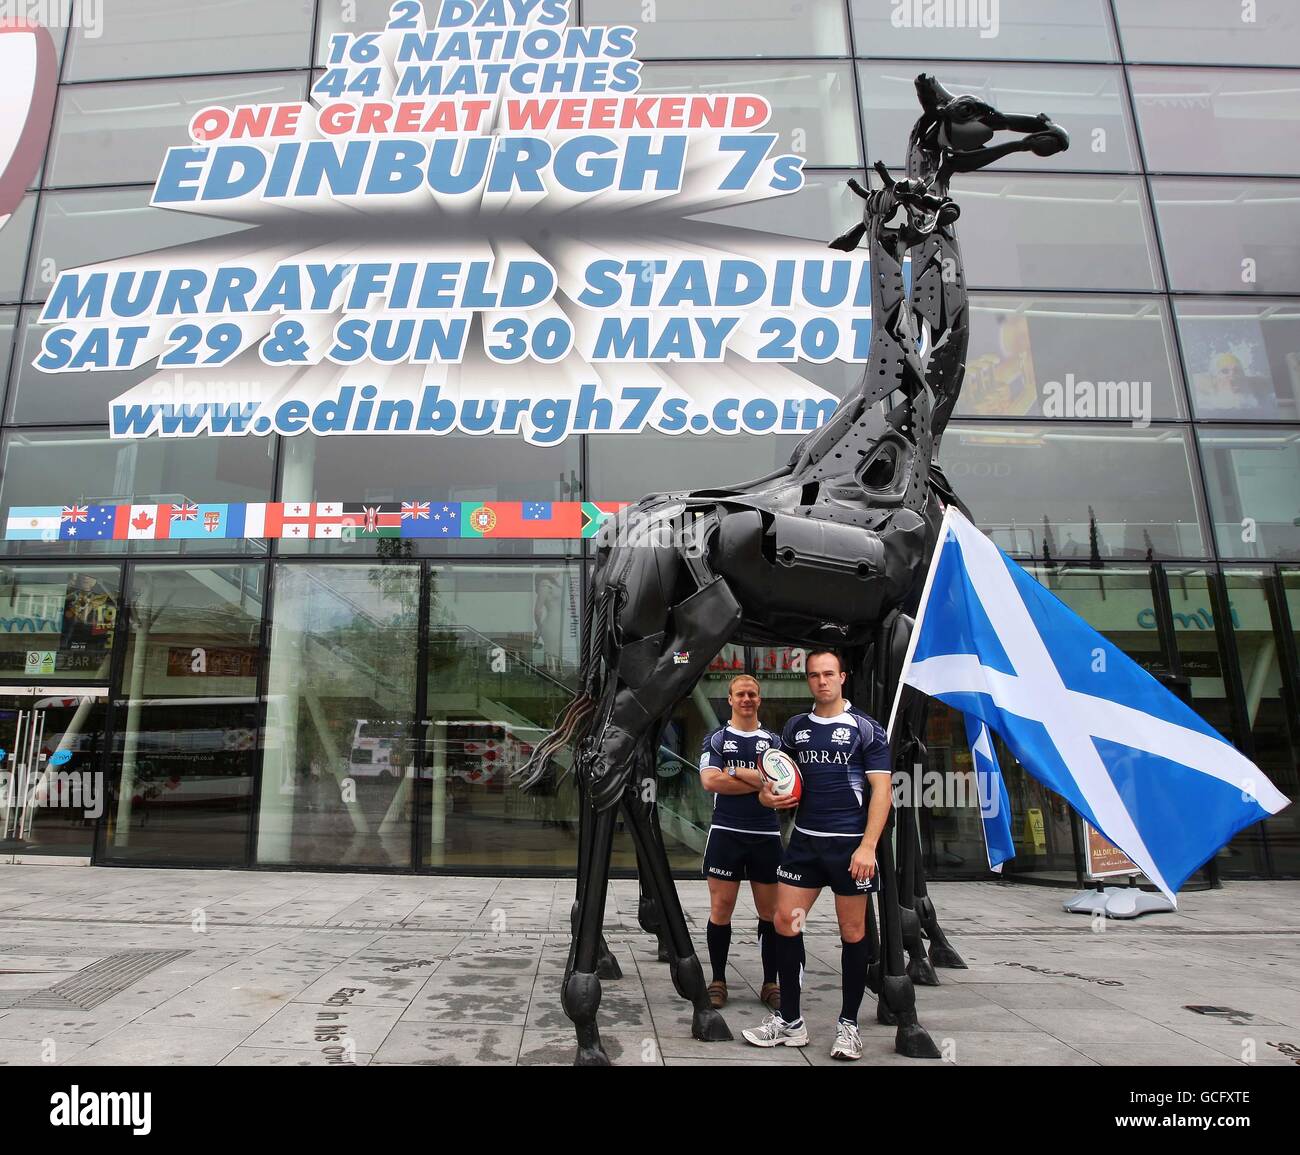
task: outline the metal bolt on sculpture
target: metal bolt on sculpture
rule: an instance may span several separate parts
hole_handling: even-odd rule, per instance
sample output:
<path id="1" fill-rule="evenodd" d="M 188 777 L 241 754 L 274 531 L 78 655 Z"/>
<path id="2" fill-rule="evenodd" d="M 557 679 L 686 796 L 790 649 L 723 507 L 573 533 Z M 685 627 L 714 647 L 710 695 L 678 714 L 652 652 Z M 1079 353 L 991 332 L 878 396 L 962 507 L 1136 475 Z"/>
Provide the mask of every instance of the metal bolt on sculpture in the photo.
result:
<path id="1" fill-rule="evenodd" d="M 865 203 L 862 221 L 830 245 L 849 252 L 868 241 L 872 282 L 872 340 L 864 375 L 826 424 L 802 439 L 787 466 L 763 478 L 716 489 L 648 495 L 602 527 L 587 601 L 578 693 L 520 773 L 527 784 L 543 776 L 554 753 L 572 744 L 580 810 L 577 898 L 562 1000 L 577 1033 L 577 1065 L 607 1065 L 596 1022 L 602 979 L 620 977 L 602 932 L 614 832 L 620 807 L 635 843 L 642 890 L 639 921 L 658 936 L 678 993 L 693 1005 L 693 1037 L 711 1042 L 733 1037 L 720 1013 L 712 1008 L 671 875 L 654 801 L 640 785 L 653 776 L 660 736 L 673 708 L 688 694 L 725 643 L 837 647 L 872 715 L 885 717 L 893 700 L 915 608 L 946 503 L 958 503 L 934 456 L 961 387 L 967 347 L 967 294 L 954 227 L 960 209 L 948 195 L 949 179 L 1020 151 L 1047 157 L 1068 148 L 1068 135 L 1044 115 L 1008 115 L 971 96 L 953 96 L 932 76 L 915 80 L 922 112 L 910 134 L 905 179 L 894 181 L 881 163 L 875 166 L 884 187 L 873 191 L 848 182 Z M 908 800 L 893 813 L 897 864 L 888 831 L 877 849 L 881 877 L 879 917 L 868 903 L 869 989 L 877 995 L 878 1021 L 897 1025 L 895 1049 L 908 1057 L 939 1057 L 917 1017 L 913 984 L 938 985 L 933 967 L 966 966 L 944 935 L 925 887 L 916 813 Z M 924 761 L 924 698 L 908 693 L 891 737 L 895 772 L 906 777 Z M 903 262 L 912 261 L 911 296 L 904 292 Z M 990 145 L 1001 130 L 1018 136 Z"/>

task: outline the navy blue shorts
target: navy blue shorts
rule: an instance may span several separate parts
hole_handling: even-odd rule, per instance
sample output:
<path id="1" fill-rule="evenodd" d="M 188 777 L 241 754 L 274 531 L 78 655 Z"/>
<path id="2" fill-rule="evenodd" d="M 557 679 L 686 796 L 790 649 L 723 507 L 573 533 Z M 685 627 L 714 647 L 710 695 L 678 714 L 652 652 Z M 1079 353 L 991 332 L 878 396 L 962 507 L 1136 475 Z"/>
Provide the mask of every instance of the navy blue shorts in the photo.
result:
<path id="1" fill-rule="evenodd" d="M 711 827 L 706 844 L 702 867 L 704 876 L 721 880 L 738 882 L 745 879 L 762 884 L 773 884 L 777 882 L 777 870 L 782 858 L 782 841 L 779 833 L 755 834 Z"/>
<path id="2" fill-rule="evenodd" d="M 819 889 L 829 886 L 836 895 L 853 896 L 875 893 L 879 885 L 879 871 L 867 882 L 855 881 L 850 872 L 850 861 L 861 840 L 859 836 L 813 836 L 796 829 L 793 833 L 777 872 L 778 882 L 802 888 Z"/>

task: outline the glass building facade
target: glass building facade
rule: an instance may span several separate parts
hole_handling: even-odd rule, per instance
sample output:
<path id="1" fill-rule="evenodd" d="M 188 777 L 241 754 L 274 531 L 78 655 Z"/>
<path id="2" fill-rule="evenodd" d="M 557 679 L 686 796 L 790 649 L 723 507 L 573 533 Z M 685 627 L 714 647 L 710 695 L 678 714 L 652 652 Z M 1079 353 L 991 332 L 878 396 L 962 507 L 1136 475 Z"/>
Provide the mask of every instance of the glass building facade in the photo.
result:
<path id="1" fill-rule="evenodd" d="M 1300 62 L 1300 8 L 1225 0 L 1016 0 L 946 7 L 997 19 L 931 27 L 908 0 L 576 0 L 577 20 L 637 27 L 644 91 L 754 91 L 770 98 L 783 149 L 806 157 L 807 186 L 795 196 L 709 214 L 756 231 L 829 240 L 859 216 L 844 179 L 877 160 L 900 167 L 920 71 L 1011 111 L 1047 112 L 1071 133 L 1072 148 L 1046 160 L 1018 155 L 953 181 L 973 318 L 965 389 L 940 451 L 943 467 L 984 530 L 1102 633 L 1178 691 L 1294 798 L 1300 788 Z M 5 541 L 0 559 L 0 741 L 11 767 L 56 757 L 103 783 L 94 805 L 5 806 L 1 855 L 91 856 L 98 863 L 565 874 L 575 869 L 575 803 L 571 775 L 521 793 L 509 776 L 555 719 L 574 681 L 589 545 L 581 541 L 414 540 L 285 541 Z M 393 501 L 442 493 L 463 500 L 633 500 L 648 491 L 754 477 L 786 460 L 794 439 L 786 436 L 576 437 L 548 449 L 506 437 L 328 437 L 111 440 L 107 401 L 145 378 L 144 370 L 51 377 L 32 369 L 41 303 L 62 269 L 238 231 L 242 224 L 147 207 L 164 148 L 182 143 L 196 108 L 304 99 L 331 33 L 382 27 L 388 0 L 115 0 L 104 6 L 64 0 L 54 33 L 60 76 L 52 131 L 38 177 L 0 233 L 1 506 L 108 502 Z M 728 678 L 750 670 L 763 681 L 765 725 L 778 726 L 807 701 L 798 651 L 728 647 L 668 728 L 658 767 L 664 833 L 680 870 L 696 869 L 710 810 L 694 769 L 701 737 L 724 712 Z M 1073 878 L 1080 838 L 1065 804 L 1030 780 L 1002 751 L 1013 802 L 1017 877 Z M 1215 861 L 1224 878 L 1300 874 L 1300 806 L 1243 833 Z M 922 822 L 930 871 L 938 877 L 987 877 L 973 805 L 930 809 Z M 928 744 L 939 769 L 970 769 L 959 716 L 935 710 Z M 822 387 L 842 394 L 861 369 L 807 364 L 796 368 Z M 632 866 L 630 841 L 620 832 L 617 865 Z"/>

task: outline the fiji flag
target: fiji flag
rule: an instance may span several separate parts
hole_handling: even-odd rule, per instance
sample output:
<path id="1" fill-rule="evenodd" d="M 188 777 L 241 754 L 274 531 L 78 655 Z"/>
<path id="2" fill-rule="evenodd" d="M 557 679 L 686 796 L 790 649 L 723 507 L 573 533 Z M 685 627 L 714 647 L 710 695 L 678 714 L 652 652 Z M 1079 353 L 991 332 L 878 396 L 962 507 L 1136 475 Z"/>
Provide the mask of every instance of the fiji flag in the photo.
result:
<path id="1" fill-rule="evenodd" d="M 964 719 L 976 780 L 986 851 L 990 869 L 1000 873 L 1003 863 L 1016 855 L 1012 833 L 1010 800 L 993 745 L 992 736 L 986 724 L 978 718 L 966 713 Z"/>
<path id="2" fill-rule="evenodd" d="M 1170 899 L 1188 877 L 1240 830 L 1281 810 L 1288 802 L 1263 773 L 1195 713 L 1007 557 L 954 508 L 946 513 L 900 680 L 983 722 L 1000 736 L 1029 773 L 1070 802 L 1086 820 L 1124 851 Z"/>

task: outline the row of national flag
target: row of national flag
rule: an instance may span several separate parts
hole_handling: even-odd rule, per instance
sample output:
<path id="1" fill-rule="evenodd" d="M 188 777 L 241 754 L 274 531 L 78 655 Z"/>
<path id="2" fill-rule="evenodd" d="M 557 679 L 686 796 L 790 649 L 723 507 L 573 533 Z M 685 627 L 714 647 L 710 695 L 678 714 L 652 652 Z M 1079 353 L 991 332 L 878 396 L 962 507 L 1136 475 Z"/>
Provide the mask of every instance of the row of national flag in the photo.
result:
<path id="1" fill-rule="evenodd" d="M 296 502 L 256 503 L 88 504 L 10 507 L 6 518 L 5 541 L 68 541 L 261 538 L 293 539 L 448 538 L 578 539 L 594 537 L 603 522 L 628 503 L 560 501 L 415 501 L 380 503 Z"/>

